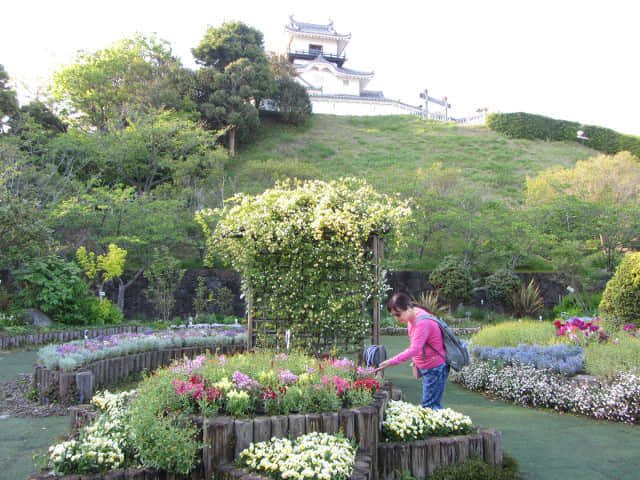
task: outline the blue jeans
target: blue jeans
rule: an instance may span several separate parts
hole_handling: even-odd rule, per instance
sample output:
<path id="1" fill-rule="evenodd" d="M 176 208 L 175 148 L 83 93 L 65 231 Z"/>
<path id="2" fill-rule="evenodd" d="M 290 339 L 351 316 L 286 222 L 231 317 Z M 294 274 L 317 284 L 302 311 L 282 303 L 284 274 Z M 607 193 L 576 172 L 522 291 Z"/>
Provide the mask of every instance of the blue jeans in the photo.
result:
<path id="1" fill-rule="evenodd" d="M 423 374 L 422 379 L 423 386 L 422 405 L 424 408 L 439 409 L 443 409 L 442 402 L 441 402 L 445 387 L 449 372 L 449 367 L 445 362 L 444 364 L 428 369 L 420 370 Z"/>

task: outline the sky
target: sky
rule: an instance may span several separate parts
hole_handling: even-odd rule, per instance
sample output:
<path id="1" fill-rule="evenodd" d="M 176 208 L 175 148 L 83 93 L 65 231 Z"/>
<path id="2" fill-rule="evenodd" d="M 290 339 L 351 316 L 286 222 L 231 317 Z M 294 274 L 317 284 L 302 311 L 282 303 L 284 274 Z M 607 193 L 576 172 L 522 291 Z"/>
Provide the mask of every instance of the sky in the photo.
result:
<path id="1" fill-rule="evenodd" d="M 366 89 L 383 91 L 386 97 L 419 106 L 419 93 L 428 88 L 430 97 L 448 97 L 453 116 L 466 116 L 483 107 L 492 112 L 526 112 L 608 128 L 640 137 L 640 84 L 638 80 L 640 49 L 640 2 L 629 0 L 536 0 L 432 0 L 384 2 L 350 0 L 310 2 L 277 0 L 206 0 L 111 0 L 107 2 L 68 0 L 4 0 L 0 13 L 0 59 L 19 92 L 21 103 L 26 103 L 47 85 L 53 70 L 71 62 L 78 50 L 93 52 L 134 33 L 153 34 L 169 42 L 175 55 L 189 68 L 196 68 L 191 51 L 202 39 L 207 28 L 237 19 L 264 32 L 265 49 L 284 54 L 286 38 L 284 30 L 290 15 L 302 22 L 325 24 L 332 20 L 337 32 L 351 34 L 345 67 L 376 74 Z M 441 108 L 430 104 L 430 112 Z"/>

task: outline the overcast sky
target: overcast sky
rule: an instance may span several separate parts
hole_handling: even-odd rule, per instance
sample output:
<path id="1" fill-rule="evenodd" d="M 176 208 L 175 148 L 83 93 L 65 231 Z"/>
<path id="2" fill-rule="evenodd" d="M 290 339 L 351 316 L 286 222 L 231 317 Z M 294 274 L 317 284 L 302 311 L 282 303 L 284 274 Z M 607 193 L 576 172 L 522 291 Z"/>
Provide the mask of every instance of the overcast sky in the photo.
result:
<path id="1" fill-rule="evenodd" d="M 270 0 L 208 0 L 112 0 L 103 2 L 70 0 L 4 0 L 0 13 L 0 61 L 19 87 L 23 101 L 27 98 L 22 85 L 34 92 L 38 85 L 47 85 L 50 72 L 59 65 L 70 62 L 77 50 L 94 51 L 133 33 L 156 34 L 171 44 L 173 51 L 186 66 L 195 68 L 190 50 L 198 44 L 209 25 L 216 26 L 231 20 L 242 21 L 264 32 L 266 50 L 284 52 L 285 39 L 284 28 L 290 15 L 301 21 L 326 24 L 331 18 L 338 33 L 352 33 L 352 38 L 346 50 L 348 68 L 374 72 L 375 76 L 367 89 L 383 91 L 386 97 L 418 106 L 420 91 L 428 87 L 431 97 L 448 97 L 454 115 L 463 116 L 483 107 L 500 112 L 522 111 L 611 128 L 620 132 L 640 136 L 640 83 L 639 79 L 640 35 L 640 2 L 633 0 L 539 0 L 534 2 L 518 0 L 430 0 L 388 2 L 336 0 L 313 2 Z"/>

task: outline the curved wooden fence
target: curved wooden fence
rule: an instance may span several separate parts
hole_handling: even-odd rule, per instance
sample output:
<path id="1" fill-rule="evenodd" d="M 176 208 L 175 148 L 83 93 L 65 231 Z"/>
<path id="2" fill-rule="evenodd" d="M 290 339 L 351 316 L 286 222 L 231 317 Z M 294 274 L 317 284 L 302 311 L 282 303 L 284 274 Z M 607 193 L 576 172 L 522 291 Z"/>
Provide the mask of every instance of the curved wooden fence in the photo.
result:
<path id="1" fill-rule="evenodd" d="M 120 327 L 91 328 L 75 330 L 53 331 L 49 331 L 31 334 L 25 334 L 13 336 L 0 336 L 0 350 L 7 350 L 13 348 L 23 348 L 28 346 L 45 345 L 53 343 L 64 343 L 85 338 L 85 333 L 88 338 L 94 338 L 101 335 L 105 336 L 126 333 L 142 333 L 149 330 L 149 326 L 118 326 Z"/>
<path id="2" fill-rule="evenodd" d="M 231 355 L 245 350 L 246 344 L 232 344 L 215 346 L 194 346 L 141 352 L 120 357 L 108 358 L 96 361 L 69 372 L 49 369 L 43 366 L 34 366 L 32 378 L 32 385 L 39 393 L 39 400 L 43 404 L 54 401 L 67 405 L 88 402 L 96 390 L 117 382 L 132 374 L 144 371 L 151 371 L 161 367 L 170 365 L 174 360 L 186 357 L 191 358 L 208 352 Z"/>

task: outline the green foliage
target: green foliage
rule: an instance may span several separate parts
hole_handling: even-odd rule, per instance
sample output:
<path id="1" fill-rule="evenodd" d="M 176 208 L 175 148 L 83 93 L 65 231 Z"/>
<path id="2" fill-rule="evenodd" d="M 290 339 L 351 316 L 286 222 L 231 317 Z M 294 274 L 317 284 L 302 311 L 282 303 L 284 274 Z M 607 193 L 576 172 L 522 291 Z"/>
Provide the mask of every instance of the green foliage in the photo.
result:
<path id="1" fill-rule="evenodd" d="M 303 123 L 309 120 L 312 113 L 312 105 L 305 87 L 291 78 L 285 76 L 276 80 L 275 91 L 271 97 L 278 112 L 277 118 L 286 123 L 296 125 Z"/>
<path id="2" fill-rule="evenodd" d="M 327 183 L 318 181 L 285 181 L 257 196 L 238 195 L 232 198 L 224 209 L 200 213 L 198 217 L 209 239 L 209 252 L 220 252 L 242 275 L 244 295 L 253 297 L 255 307 L 271 321 L 277 320 L 282 329 L 292 329 L 292 338 L 299 343 L 298 335 L 304 335 L 316 348 L 320 339 L 332 339 L 347 332 L 351 342 L 357 343 L 368 327 L 362 324 L 360 309 L 364 299 L 371 297 L 383 298 L 385 288 L 375 277 L 375 262 L 371 250 L 371 238 L 376 235 L 386 238 L 386 248 L 391 250 L 402 226 L 407 220 L 409 210 L 405 203 L 378 193 L 364 182 L 352 179 Z M 206 218 L 220 218 L 212 231 Z"/>
<path id="3" fill-rule="evenodd" d="M 629 323 L 637 323 L 640 319 L 640 251 L 626 255 L 607 284 L 599 308 L 602 321 L 602 326 L 607 330 L 617 330 Z"/>
<path id="4" fill-rule="evenodd" d="M 234 62 L 242 58 L 246 58 L 252 62 L 261 62 L 268 61 L 263 46 L 263 35 L 260 31 L 241 22 L 227 22 L 217 28 L 210 26 L 205 33 L 204 37 L 196 48 L 191 50 L 199 65 L 212 66 L 221 71 Z"/>
<path id="5" fill-rule="evenodd" d="M 512 457 L 504 455 L 502 466 L 490 465 L 479 458 L 473 458 L 457 464 L 448 466 L 439 466 L 428 478 L 431 480 L 516 480 L 520 479 L 519 472 L 519 466 L 516 460 Z"/>
<path id="6" fill-rule="evenodd" d="M 524 317 L 534 317 L 542 311 L 544 307 L 543 299 L 540 294 L 539 288 L 536 284 L 533 277 L 527 286 L 522 285 L 513 293 L 512 298 L 511 306 L 513 310 L 513 315 L 519 318 Z"/>
<path id="7" fill-rule="evenodd" d="M 614 332 L 607 342 L 590 343 L 585 347 L 584 367 L 589 373 L 600 378 L 613 379 L 621 372 L 638 374 L 640 371 L 640 338 L 635 337 L 625 331 Z"/>
<path id="8" fill-rule="evenodd" d="M 18 106 L 17 93 L 9 84 L 9 76 L 3 65 L 0 64 L 0 122 L 6 115 L 10 118 L 18 114 Z M 0 123 L 0 136 L 3 132 L 2 123 Z"/>
<path id="9" fill-rule="evenodd" d="M 223 316 L 230 316 L 233 312 L 233 292 L 229 288 L 225 286 L 221 286 L 214 289 L 211 296 L 211 301 L 215 304 L 217 312 Z"/>
<path id="10" fill-rule="evenodd" d="M 206 66 L 196 71 L 196 87 L 195 100 L 203 118 L 212 129 L 227 128 L 230 156 L 234 157 L 236 133 L 240 141 L 245 141 L 255 133 L 259 124 L 258 107 L 263 99 L 273 91 L 274 77 L 262 45 L 263 37 L 261 32 L 240 22 L 228 22 L 217 28 L 209 27 L 198 47 L 191 50 L 198 63 Z"/>
<path id="11" fill-rule="evenodd" d="M 112 243 L 108 247 L 108 252 L 104 255 L 100 255 L 96 256 L 94 252 L 88 252 L 84 246 L 79 248 L 76 252 L 76 259 L 89 279 L 96 282 L 98 286 L 98 296 L 103 290 L 104 284 L 123 274 L 127 251 Z"/>
<path id="12" fill-rule="evenodd" d="M 54 75 L 52 90 L 55 99 L 68 109 L 63 113 L 74 119 L 80 113 L 80 120 L 105 132 L 110 123 L 121 125 L 126 124 L 125 119 L 132 109 L 143 110 L 150 108 L 168 108 L 183 109 L 186 90 L 182 92 L 180 61 L 172 56 L 169 45 L 165 42 L 154 37 L 145 37 L 138 34 L 132 38 L 119 41 L 104 49 L 92 53 L 79 52 L 73 63 L 58 70 Z M 164 94 L 169 89 L 173 89 L 178 94 L 170 95 Z"/>
<path id="13" fill-rule="evenodd" d="M 175 303 L 174 293 L 184 276 L 185 270 L 179 268 L 179 261 L 172 256 L 168 248 L 163 246 L 159 248 L 154 249 L 153 259 L 151 265 L 145 270 L 144 275 L 148 283 L 148 287 L 145 291 L 145 294 L 161 317 L 162 321 L 166 322 L 169 320 L 171 311 Z"/>
<path id="14" fill-rule="evenodd" d="M 206 278 L 203 276 L 198 276 L 197 285 L 193 299 L 193 306 L 195 313 L 195 318 L 198 319 L 201 313 L 205 310 L 206 306 L 211 299 L 211 294 L 207 295 L 208 289 L 206 282 Z"/>
<path id="15" fill-rule="evenodd" d="M 520 280 L 511 269 L 503 268 L 488 276 L 486 280 L 487 294 L 489 301 L 495 302 L 504 305 L 509 305 L 516 290 L 520 288 L 521 284 Z"/>
<path id="16" fill-rule="evenodd" d="M 521 344 L 535 345 L 539 345 L 543 346 L 553 344 L 557 336 L 557 331 L 553 323 L 527 320 L 506 322 L 484 328 L 479 332 L 473 335 L 472 340 L 473 345 L 497 347 L 505 346 L 510 347 L 516 347 Z"/>
<path id="17" fill-rule="evenodd" d="M 91 320 L 91 323 L 105 325 L 116 325 L 121 323 L 124 317 L 122 311 L 106 297 L 100 300 L 95 296 L 87 301 L 88 310 L 87 314 Z"/>
<path id="18" fill-rule="evenodd" d="M 15 196 L 6 191 L 0 186 L 0 268 L 16 268 L 25 262 L 47 254 L 52 250 L 53 244 L 52 233 L 45 223 L 42 212 L 38 208 L 38 203 Z"/>
<path id="19" fill-rule="evenodd" d="M 15 277 L 21 284 L 20 296 L 25 307 L 36 307 L 57 322 L 74 325 L 84 325 L 92 323 L 94 319 L 89 316 L 88 307 L 88 288 L 79 265 L 57 256 L 47 256 L 30 261 L 20 270 L 16 272 Z"/>
<path id="20" fill-rule="evenodd" d="M 131 404 L 131 427 L 135 436 L 134 443 L 142 463 L 146 466 L 172 472 L 187 473 L 195 466 L 200 446 L 198 440 L 199 430 L 188 421 L 170 413 L 180 408 L 179 401 L 173 392 L 173 387 L 166 377 L 174 375 L 169 370 L 162 370 L 159 375 L 147 378 Z M 176 400 L 172 404 L 171 397 Z"/>
<path id="21" fill-rule="evenodd" d="M 443 260 L 431 273 L 429 277 L 429 282 L 436 288 L 438 295 L 448 302 L 452 311 L 459 303 L 467 301 L 472 297 L 472 278 L 468 268 L 457 258 L 453 256 L 447 256 Z"/>
<path id="22" fill-rule="evenodd" d="M 640 138 L 629 135 L 621 134 L 609 129 L 597 126 L 583 125 L 579 123 L 553 119 L 539 115 L 519 112 L 515 113 L 492 113 L 487 116 L 487 126 L 491 129 L 513 138 L 522 138 L 534 140 L 583 142 L 588 146 L 594 149 L 607 154 L 614 154 L 626 150 L 637 156 L 640 156 Z M 583 131 L 583 136 L 589 140 L 578 139 L 577 131 Z"/>

